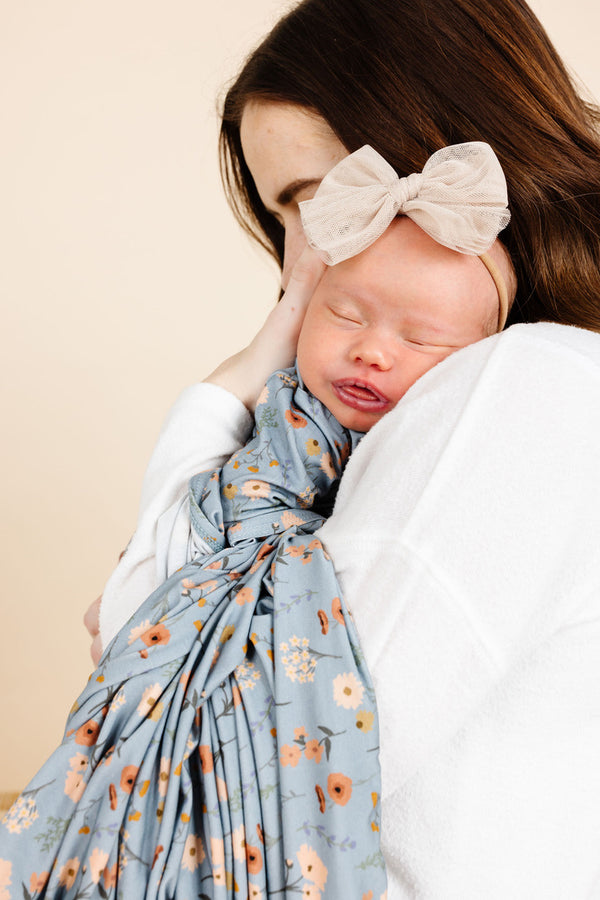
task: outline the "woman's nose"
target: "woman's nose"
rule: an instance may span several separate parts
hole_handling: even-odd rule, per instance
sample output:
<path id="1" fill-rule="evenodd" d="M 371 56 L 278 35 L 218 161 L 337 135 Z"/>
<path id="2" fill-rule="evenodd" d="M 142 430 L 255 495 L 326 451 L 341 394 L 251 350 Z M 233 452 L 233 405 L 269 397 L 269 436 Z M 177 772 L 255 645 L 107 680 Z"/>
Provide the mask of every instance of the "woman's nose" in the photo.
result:
<path id="1" fill-rule="evenodd" d="M 281 285 L 284 291 L 287 287 L 292 269 L 307 245 L 307 242 L 299 219 L 298 222 L 288 225 L 285 232 L 284 255 L 281 281 Z"/>

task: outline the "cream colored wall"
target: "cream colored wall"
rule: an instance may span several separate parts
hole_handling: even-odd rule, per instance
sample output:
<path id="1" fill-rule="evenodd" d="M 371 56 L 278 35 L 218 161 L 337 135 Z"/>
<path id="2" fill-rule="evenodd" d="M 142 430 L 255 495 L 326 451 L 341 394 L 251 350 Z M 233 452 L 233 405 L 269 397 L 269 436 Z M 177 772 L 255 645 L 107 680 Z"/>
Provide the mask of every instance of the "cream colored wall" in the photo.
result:
<path id="1" fill-rule="evenodd" d="M 141 478 L 163 416 L 180 389 L 208 373 L 222 357 L 241 346 L 274 300 L 277 288 L 276 271 L 238 230 L 222 197 L 217 174 L 215 97 L 243 56 L 288 4 L 278 0 L 226 0 L 222 4 L 189 0 L 109 0 L 101 4 L 73 0 L 2 2 L 0 9 L 0 294 L 2 306 L 1 452 L 2 569 L 0 663 L 0 790 L 23 786 L 60 739 L 66 713 L 90 671 L 87 636 L 80 621 L 85 608 L 98 595 L 134 525 Z M 596 96 L 600 96 L 600 70 L 593 41 L 600 25 L 597 0 L 535 0 L 534 6 L 569 63 Z"/>

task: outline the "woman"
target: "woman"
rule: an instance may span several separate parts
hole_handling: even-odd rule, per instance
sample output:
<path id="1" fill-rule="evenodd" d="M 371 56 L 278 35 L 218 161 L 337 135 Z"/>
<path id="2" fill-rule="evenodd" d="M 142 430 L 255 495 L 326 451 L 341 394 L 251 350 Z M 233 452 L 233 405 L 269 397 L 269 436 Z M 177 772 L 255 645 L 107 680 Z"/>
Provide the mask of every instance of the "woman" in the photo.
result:
<path id="1" fill-rule="evenodd" d="M 504 237 L 518 284 L 507 332 L 455 354 L 421 380 L 360 444 L 344 475 L 333 514 L 319 534 L 334 561 L 376 687 L 381 729 L 382 840 L 391 898 L 585 898 L 600 893 L 600 773 L 599 602 L 600 491 L 597 470 L 600 428 L 600 146 L 596 132 L 597 113 L 581 101 L 537 20 L 520 0 L 436 0 L 427 4 L 395 0 L 305 0 L 278 25 L 248 62 L 225 99 L 221 145 L 225 183 L 239 220 L 281 263 L 286 296 L 253 343 L 207 379 L 229 391 L 228 427 L 213 435 L 214 410 L 202 389 L 183 397 L 162 440 L 184 433 L 188 422 L 202 422 L 213 454 L 240 442 L 264 375 L 293 356 L 298 324 L 316 275 L 300 258 L 303 245 L 297 202 L 311 197 L 325 172 L 346 154 L 369 142 L 403 175 L 420 170 L 427 156 L 445 144 L 484 139 L 495 148 L 508 178 L 512 222 Z M 146 494 L 167 512 L 180 487 L 163 481 L 160 444 L 146 483 Z M 181 446 L 180 478 L 205 464 L 209 453 L 191 438 Z M 100 612 L 101 634 L 111 637 L 111 584 Z M 176 562 L 162 557 L 152 578 L 164 577 Z"/>

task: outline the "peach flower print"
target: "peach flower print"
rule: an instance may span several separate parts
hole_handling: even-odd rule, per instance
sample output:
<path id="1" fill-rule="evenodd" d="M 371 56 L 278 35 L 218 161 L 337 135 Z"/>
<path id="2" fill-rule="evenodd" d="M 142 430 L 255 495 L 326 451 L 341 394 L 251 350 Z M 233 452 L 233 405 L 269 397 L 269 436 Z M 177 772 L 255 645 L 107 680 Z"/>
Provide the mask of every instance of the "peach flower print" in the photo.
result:
<path id="1" fill-rule="evenodd" d="M 70 858 L 61 868 L 59 876 L 59 884 L 68 890 L 72 888 L 75 882 L 76 877 L 80 866 L 79 858 Z"/>
<path id="2" fill-rule="evenodd" d="M 356 709 L 362 701 L 364 693 L 364 687 L 353 673 L 344 673 L 336 676 L 333 681 L 333 694 L 336 704 L 346 709 Z"/>
<path id="3" fill-rule="evenodd" d="M 287 766 L 296 767 L 301 757 L 302 752 L 300 747 L 286 744 L 281 748 L 280 755 L 280 761 L 282 766 Z"/>
<path id="4" fill-rule="evenodd" d="M 304 524 L 304 520 L 289 510 L 286 510 L 282 512 L 280 519 L 282 526 L 287 529 L 292 527 L 296 525 L 300 525 Z"/>
<path id="5" fill-rule="evenodd" d="M 258 886 L 254 884 L 249 882 L 248 885 L 248 892 L 249 900 L 263 900 L 263 896 L 262 892 Z"/>
<path id="6" fill-rule="evenodd" d="M 256 479 L 245 481 L 241 489 L 244 495 L 252 499 L 262 499 L 268 497 L 270 493 L 270 485 L 266 482 Z"/>
<path id="7" fill-rule="evenodd" d="M 10 893 L 7 888 L 12 884 L 11 878 L 12 870 L 12 864 L 9 860 L 0 859 L 0 900 L 10 900 Z"/>
<path id="8" fill-rule="evenodd" d="M 308 759 L 314 759 L 316 763 L 320 763 L 323 752 L 323 747 L 317 739 L 311 739 L 306 744 L 304 749 L 305 757 Z"/>
<path id="9" fill-rule="evenodd" d="M 44 889 L 49 878 L 49 872 L 45 871 L 37 875 L 34 871 L 30 878 L 30 884 L 29 889 L 31 894 L 41 893 Z M 2 895 L 0 892 L 0 898 Z"/>
<path id="10" fill-rule="evenodd" d="M 321 900 L 322 894 L 314 884 L 308 883 L 304 883 L 302 890 L 302 896 L 303 900 Z"/>
<path id="11" fill-rule="evenodd" d="M 232 831 L 232 845 L 234 858 L 237 860 L 246 860 L 246 854 L 245 827 L 243 823 L 238 827 Z"/>
<path id="12" fill-rule="evenodd" d="M 118 864 L 115 862 L 111 868 L 106 867 L 103 873 L 104 885 L 106 889 L 110 889 L 116 886 L 117 878 Z"/>
<path id="13" fill-rule="evenodd" d="M 158 784 L 158 791 L 161 797 L 166 796 L 170 772 L 171 766 L 171 758 L 161 757 Z"/>
<path id="14" fill-rule="evenodd" d="M 150 620 L 146 620 L 137 626 L 131 629 L 128 639 L 129 646 L 143 634 L 150 629 L 151 625 Z"/>
<path id="15" fill-rule="evenodd" d="M 324 890 L 328 872 L 326 867 L 314 849 L 306 844 L 302 844 L 296 855 L 304 878 L 314 883 L 320 891 Z"/>
<path id="16" fill-rule="evenodd" d="M 144 717 L 148 716 L 156 705 L 158 703 L 161 691 L 161 687 L 159 683 L 154 684 L 149 686 L 144 690 L 141 701 L 138 705 L 137 710 L 139 716 Z"/>
<path id="17" fill-rule="evenodd" d="M 241 606 L 252 603 L 255 599 L 253 591 L 250 587 L 246 586 L 237 591 L 235 595 L 236 603 Z"/>
<path id="18" fill-rule="evenodd" d="M 336 479 L 336 472 L 333 466 L 330 452 L 325 452 L 321 458 L 320 469 L 331 479 Z"/>
<path id="19" fill-rule="evenodd" d="M 64 793 L 76 804 L 81 798 L 85 790 L 86 785 L 84 779 L 82 771 L 72 769 L 67 772 L 65 782 Z"/>
<path id="20" fill-rule="evenodd" d="M 203 842 L 201 837 L 192 834 L 187 837 L 184 848 L 181 867 L 193 872 L 205 860 L 205 852 Z"/>
<path id="21" fill-rule="evenodd" d="M 94 884 L 98 884 L 103 873 L 109 858 L 109 854 L 97 847 L 93 849 L 93 850 L 89 858 L 89 865 L 90 875 Z"/>

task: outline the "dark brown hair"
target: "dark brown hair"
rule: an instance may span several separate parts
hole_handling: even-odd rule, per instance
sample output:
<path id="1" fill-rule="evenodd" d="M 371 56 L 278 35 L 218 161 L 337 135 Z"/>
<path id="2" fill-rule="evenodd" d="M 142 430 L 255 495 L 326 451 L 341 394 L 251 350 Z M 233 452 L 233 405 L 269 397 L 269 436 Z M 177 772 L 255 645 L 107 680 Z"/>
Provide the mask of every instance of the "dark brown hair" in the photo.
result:
<path id="1" fill-rule="evenodd" d="M 320 113 L 350 153 L 367 142 L 376 148 L 402 176 L 421 169 L 430 154 L 444 145 L 473 140 L 488 141 L 497 153 L 507 177 L 512 222 L 502 235 L 517 271 L 518 291 L 509 322 L 549 320 L 600 331 L 600 167 L 599 110 L 579 96 L 561 61 L 536 17 L 522 0 L 304 0 L 280 21 L 250 57 L 224 99 L 220 144 L 222 177 L 228 197 L 239 222 L 282 263 L 283 229 L 263 207 L 243 156 L 240 140 L 240 120 L 247 101 L 256 99 L 297 104 Z"/>

